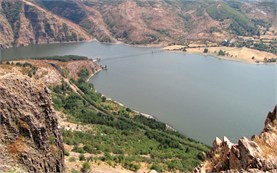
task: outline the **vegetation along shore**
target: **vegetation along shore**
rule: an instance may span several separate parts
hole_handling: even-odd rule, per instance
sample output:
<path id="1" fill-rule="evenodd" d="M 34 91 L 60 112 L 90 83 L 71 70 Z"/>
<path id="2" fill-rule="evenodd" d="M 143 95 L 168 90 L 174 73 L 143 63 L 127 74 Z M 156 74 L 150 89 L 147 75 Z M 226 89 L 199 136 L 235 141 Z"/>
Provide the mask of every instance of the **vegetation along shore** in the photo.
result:
<path id="1" fill-rule="evenodd" d="M 22 76 L 26 75 L 36 82 L 43 81 L 51 90 L 51 95 L 53 103 L 57 116 L 59 127 L 62 133 L 64 148 L 65 146 L 65 166 L 67 171 L 80 171 L 80 169 L 108 169 L 121 169 L 125 171 L 131 170 L 134 171 L 140 170 L 149 171 L 152 169 L 159 171 L 167 172 L 178 171 L 183 172 L 192 171 L 204 158 L 203 152 L 208 151 L 209 147 L 190 138 L 184 136 L 178 132 L 170 128 L 164 123 L 160 122 L 155 119 L 145 116 L 103 96 L 95 90 L 92 84 L 87 82 L 88 77 L 100 70 L 99 65 L 85 57 L 71 56 L 55 56 L 42 58 L 7 61 L 0 65 L 1 69 L 0 74 L 17 73 L 15 74 Z"/>

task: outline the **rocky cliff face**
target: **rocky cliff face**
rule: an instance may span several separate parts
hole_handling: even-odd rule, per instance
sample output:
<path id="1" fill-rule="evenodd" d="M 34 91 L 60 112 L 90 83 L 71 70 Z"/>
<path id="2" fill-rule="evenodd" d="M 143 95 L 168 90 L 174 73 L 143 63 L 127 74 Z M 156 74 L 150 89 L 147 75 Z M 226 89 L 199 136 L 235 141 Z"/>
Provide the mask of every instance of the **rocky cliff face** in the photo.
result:
<path id="1" fill-rule="evenodd" d="M 4 75 L 0 76 L 0 172 L 12 172 L 17 170 L 31 172 L 64 172 L 64 162 L 63 145 L 54 111 L 51 105 L 50 92 L 43 83 L 35 82 L 26 76 L 9 73 Z"/>
<path id="2" fill-rule="evenodd" d="M 224 137 L 223 141 L 218 138 L 214 139 L 212 150 L 207 154 L 207 158 L 205 162 L 199 167 L 195 169 L 195 172 L 219 172 L 223 171 L 232 172 L 239 172 L 243 171 L 256 172 L 263 172 L 267 171 L 272 172 L 277 172 L 277 109 L 277 105 L 272 112 L 269 112 L 265 122 L 265 126 L 262 132 L 259 136 L 253 136 L 251 140 L 244 137 L 238 140 L 238 144 L 234 144 L 229 141 L 228 138 Z"/>
<path id="3" fill-rule="evenodd" d="M 30 1 L 20 0 L 0 0 L 0 46 L 5 48 L 13 46 L 23 46 L 31 44 L 44 43 L 54 42 L 77 41 L 90 40 L 90 35 L 77 25 L 69 21 L 59 17 L 47 11 L 35 4 Z"/>

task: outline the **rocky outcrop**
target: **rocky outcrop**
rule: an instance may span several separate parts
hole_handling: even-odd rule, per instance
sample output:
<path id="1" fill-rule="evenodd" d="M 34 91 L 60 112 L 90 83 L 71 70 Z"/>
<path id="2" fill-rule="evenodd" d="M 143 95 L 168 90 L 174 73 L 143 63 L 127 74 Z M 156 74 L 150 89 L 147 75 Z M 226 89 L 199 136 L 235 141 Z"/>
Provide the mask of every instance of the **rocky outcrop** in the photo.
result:
<path id="1" fill-rule="evenodd" d="M 35 82 L 27 76 L 9 73 L 0 76 L 0 172 L 26 171 L 27 172 L 64 172 L 64 153 L 63 144 L 54 111 L 51 105 L 51 98 L 49 89 L 44 84 L 37 81 Z"/>
<path id="2" fill-rule="evenodd" d="M 53 14 L 42 8 L 36 4 L 31 1 L 21 0 L 0 0 L 0 43 L 1 47 L 7 48 L 13 46 L 23 46 L 31 44 L 45 43 L 58 42 L 81 41 L 91 39 L 90 35 L 79 26 L 71 22 Z"/>
<path id="3" fill-rule="evenodd" d="M 273 172 L 277 172 L 277 111 L 276 113 L 277 105 L 272 112 L 269 112 L 265 122 L 265 126 L 262 132 L 259 136 L 253 136 L 251 140 L 244 137 L 238 140 L 238 144 L 232 144 L 225 136 L 222 142 L 218 137 L 214 140 L 212 149 L 207 155 L 206 161 L 200 166 L 193 171 L 196 172 L 225 172 L 223 171 L 232 172 L 267 172 L 265 171 Z"/>

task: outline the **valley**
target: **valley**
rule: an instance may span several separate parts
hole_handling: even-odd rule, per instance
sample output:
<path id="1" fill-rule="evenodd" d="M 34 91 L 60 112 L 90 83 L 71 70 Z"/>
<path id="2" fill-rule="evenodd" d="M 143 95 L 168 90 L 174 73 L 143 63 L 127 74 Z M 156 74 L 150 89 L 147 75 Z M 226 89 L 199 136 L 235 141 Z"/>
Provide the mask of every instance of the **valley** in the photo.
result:
<path id="1" fill-rule="evenodd" d="M 138 112 L 132 111 L 130 108 L 124 107 L 113 101 L 107 99 L 96 92 L 92 85 L 86 82 L 87 78 L 99 70 L 100 67 L 91 60 L 84 60 L 85 57 L 71 56 L 41 58 L 46 60 L 27 60 L 7 61 L 2 64 L 0 73 L 7 80 L 11 80 L 8 76 L 29 76 L 33 82 L 40 84 L 46 84 L 51 90 L 51 95 L 55 111 L 52 118 L 57 118 L 60 131 L 61 131 L 65 148 L 64 152 L 65 156 L 65 172 L 80 171 L 87 171 L 92 167 L 97 170 L 114 169 L 113 167 L 117 167 L 117 169 L 135 171 L 140 170 L 144 172 L 148 172 L 152 169 L 160 171 L 170 172 L 173 170 L 184 172 L 192 169 L 199 164 L 203 156 L 201 152 L 209 150 L 207 146 L 188 138 L 169 128 L 164 124 L 154 119 L 145 117 Z M 26 147 L 30 144 L 27 137 L 23 136 L 22 132 L 19 132 L 19 136 L 26 142 Z M 23 161 L 18 161 L 18 169 L 22 170 L 26 169 L 22 166 L 26 159 L 22 158 Z M 43 168 L 34 164 L 33 170 L 40 170 Z M 56 140 L 49 138 L 51 145 L 56 145 Z M 19 155 L 27 150 L 22 149 L 18 149 Z M 33 129 L 32 124 L 27 127 Z M 4 145 L 9 147 L 9 142 Z M 31 167 L 26 167 L 29 171 Z M 16 94 L 15 91 L 10 94 Z M 9 151 L 5 151 L 9 155 Z M 39 107 L 33 109 L 39 109 Z"/>
<path id="2" fill-rule="evenodd" d="M 162 0 L 154 1 L 132 0 L 126 1 L 122 0 L 111 2 L 100 0 L 92 0 L 60 1 L 54 4 L 50 1 L 32 0 L 15 0 L 9 1 L 5 0 L 1 0 L 1 10 L 5 12 L 1 14 L 1 37 L 0 43 L 3 48 L 42 43 L 87 41 L 95 39 L 101 42 L 117 43 L 120 42 L 133 45 L 166 46 L 173 44 L 179 44 L 183 45 L 196 43 L 204 44 L 208 42 L 219 44 L 227 40 L 235 44 L 230 46 L 241 47 L 245 46 L 252 49 L 262 50 L 276 54 L 276 23 L 275 19 L 276 9 L 272 8 L 276 6 L 276 2 L 272 1 L 264 2 L 242 2 L 236 1 L 232 2 L 222 0 L 209 2 L 201 0 L 196 2 L 179 0 L 173 1 Z M 7 12 L 9 7 L 12 7 L 12 12 Z"/>
<path id="3" fill-rule="evenodd" d="M 234 1 L 224 0 L 207 1 L 203 0 L 65 0 L 58 1 L 46 0 L 0 0 L 0 172 L 24 172 L 119 173 L 136 173 L 231 172 L 276 172 L 277 110 L 277 76 L 277 33 L 276 10 L 277 3 L 273 0 Z"/>

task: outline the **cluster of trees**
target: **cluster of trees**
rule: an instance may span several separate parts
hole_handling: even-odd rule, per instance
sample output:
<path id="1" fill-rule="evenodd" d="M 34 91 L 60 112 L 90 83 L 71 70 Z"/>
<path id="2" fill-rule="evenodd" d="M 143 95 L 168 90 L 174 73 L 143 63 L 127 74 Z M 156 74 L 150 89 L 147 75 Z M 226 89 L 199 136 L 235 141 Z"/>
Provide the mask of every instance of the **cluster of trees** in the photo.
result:
<path id="1" fill-rule="evenodd" d="M 26 74 L 30 77 L 31 77 L 36 74 L 36 73 L 38 69 L 36 66 L 34 66 L 31 64 L 27 62 L 23 63 L 18 62 L 14 64 L 14 62 L 12 62 L 6 61 L 6 64 L 9 65 L 15 65 L 20 67 L 24 67 L 25 68 L 25 72 L 24 70 L 25 74 Z"/>
<path id="2" fill-rule="evenodd" d="M 264 62 L 268 63 L 277 62 L 277 58 L 273 58 L 267 59 L 269 58 L 264 58 Z"/>
<path id="3" fill-rule="evenodd" d="M 277 44 L 277 40 L 273 40 L 268 43 L 270 44 L 266 44 L 262 41 L 261 41 L 258 43 L 254 43 L 254 41 L 252 40 L 247 40 L 245 41 L 239 41 L 235 42 L 225 41 L 221 42 L 220 45 L 230 47 L 246 47 L 256 49 L 262 51 L 270 52 L 275 54 L 277 53 L 277 49 L 276 44 Z"/>
<path id="4" fill-rule="evenodd" d="M 55 60 L 63 62 L 66 62 L 78 60 L 88 60 L 88 57 L 84 56 L 70 55 L 66 55 L 62 56 L 56 56 L 40 57 L 34 57 L 29 59 L 47 60 Z"/>

